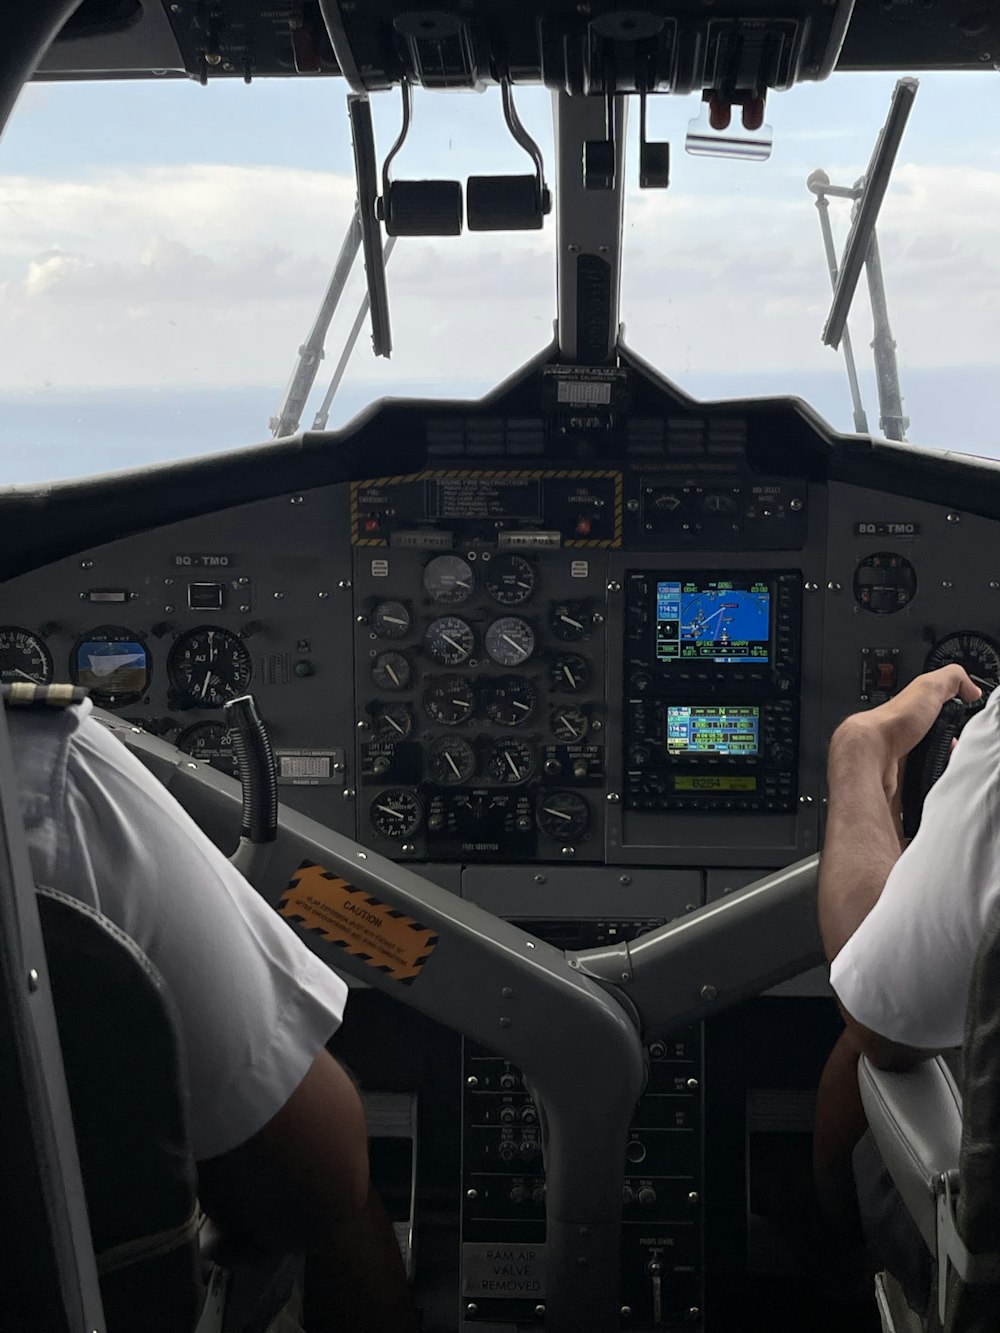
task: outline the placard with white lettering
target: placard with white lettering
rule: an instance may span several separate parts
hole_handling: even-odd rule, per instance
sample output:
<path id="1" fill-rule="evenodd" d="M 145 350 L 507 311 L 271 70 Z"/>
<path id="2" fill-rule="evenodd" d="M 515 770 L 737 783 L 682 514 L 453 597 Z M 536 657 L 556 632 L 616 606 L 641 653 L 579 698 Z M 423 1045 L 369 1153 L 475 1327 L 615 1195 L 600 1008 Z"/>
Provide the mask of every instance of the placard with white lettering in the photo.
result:
<path id="1" fill-rule="evenodd" d="M 489 1244 L 464 1243 L 462 1247 L 462 1283 L 463 1295 L 470 1298 L 519 1299 L 537 1299 L 545 1296 L 545 1270 L 546 1244 L 522 1244 L 497 1242 Z"/>
<path id="2" fill-rule="evenodd" d="M 907 537 L 920 535 L 921 525 L 916 522 L 857 522 L 854 526 L 854 535 L 861 537 Z"/>
<path id="3" fill-rule="evenodd" d="M 181 553 L 170 555 L 169 560 L 172 567 L 190 569 L 212 569 L 227 568 L 235 564 L 235 557 L 229 554 L 196 554 Z"/>

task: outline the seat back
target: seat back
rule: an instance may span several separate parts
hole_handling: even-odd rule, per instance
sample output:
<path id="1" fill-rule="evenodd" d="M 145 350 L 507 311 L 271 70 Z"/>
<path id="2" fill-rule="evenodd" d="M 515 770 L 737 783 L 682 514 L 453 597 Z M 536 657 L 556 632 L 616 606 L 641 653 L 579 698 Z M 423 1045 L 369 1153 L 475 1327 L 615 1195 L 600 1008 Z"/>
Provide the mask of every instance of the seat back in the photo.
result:
<path id="1" fill-rule="evenodd" d="M 963 1050 L 963 1123 L 959 1165 L 959 1190 L 956 1214 L 957 1230 L 971 1256 L 1000 1257 L 1000 904 L 992 914 L 979 949 L 971 981 Z M 945 1327 L 947 1333 L 996 1333 L 1000 1328 L 1000 1278 L 983 1282 L 965 1282 L 953 1269 L 949 1272 Z"/>
<path id="2" fill-rule="evenodd" d="M 202 1292 L 197 1263 L 196 1171 L 189 1143 L 181 1054 L 171 998 L 160 975 L 134 942 L 101 914 L 62 893 L 43 888 L 37 896 L 108 1333 L 190 1333 L 197 1321 Z"/>

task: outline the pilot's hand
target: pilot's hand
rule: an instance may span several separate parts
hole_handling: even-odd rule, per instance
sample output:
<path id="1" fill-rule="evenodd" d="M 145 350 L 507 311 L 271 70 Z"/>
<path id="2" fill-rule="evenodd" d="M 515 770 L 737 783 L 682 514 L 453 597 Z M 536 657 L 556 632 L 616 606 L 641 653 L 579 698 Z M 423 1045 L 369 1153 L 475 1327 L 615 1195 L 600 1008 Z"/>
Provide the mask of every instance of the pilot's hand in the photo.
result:
<path id="1" fill-rule="evenodd" d="M 953 664 L 917 677 L 888 702 L 866 712 L 855 714 L 844 721 L 835 734 L 835 743 L 861 746 L 867 760 L 879 762 L 886 799 L 894 804 L 900 787 L 902 766 L 907 756 L 929 731 L 945 703 L 956 696 L 968 704 L 977 700 L 982 692 L 961 666 Z"/>

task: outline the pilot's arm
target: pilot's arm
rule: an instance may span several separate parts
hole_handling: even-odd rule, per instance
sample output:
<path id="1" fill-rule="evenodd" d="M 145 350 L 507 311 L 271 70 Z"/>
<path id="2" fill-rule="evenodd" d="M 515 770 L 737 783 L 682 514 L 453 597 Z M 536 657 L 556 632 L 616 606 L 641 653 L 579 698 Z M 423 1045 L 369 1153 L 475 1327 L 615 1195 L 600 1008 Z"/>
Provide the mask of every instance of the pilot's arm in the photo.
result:
<path id="1" fill-rule="evenodd" d="M 918 677 L 886 705 L 848 718 L 833 735 L 829 753 L 829 816 L 820 868 L 819 919 L 832 980 L 853 1044 L 881 1068 L 906 1068 L 941 1049 L 960 1045 L 971 970 L 996 880 L 1000 807 L 1000 739 L 995 702 L 969 724 L 946 772 L 927 799 L 919 832 L 908 848 L 903 849 L 899 797 L 902 767 L 907 755 L 931 728 L 946 700 L 957 696 L 970 703 L 982 693 L 956 664 Z"/>
<path id="2" fill-rule="evenodd" d="M 942 1050 L 960 1045 L 971 971 L 982 930 L 1000 880 L 1000 690 L 966 728 L 946 771 L 927 798 L 918 835 L 903 849 L 900 801 L 902 761 L 931 728 L 945 702 L 956 695 L 970 703 L 981 694 L 962 668 L 954 665 L 918 677 L 887 704 L 846 719 L 831 739 L 828 770 L 829 811 L 819 879 L 819 920 L 833 985 L 846 1025 L 824 1068 L 818 1091 L 814 1143 L 815 1178 L 825 1210 L 845 1250 L 862 1249 L 852 1167 L 852 1151 L 867 1127 L 857 1082 L 857 1061 L 862 1052 L 879 1068 L 908 1069 Z"/>

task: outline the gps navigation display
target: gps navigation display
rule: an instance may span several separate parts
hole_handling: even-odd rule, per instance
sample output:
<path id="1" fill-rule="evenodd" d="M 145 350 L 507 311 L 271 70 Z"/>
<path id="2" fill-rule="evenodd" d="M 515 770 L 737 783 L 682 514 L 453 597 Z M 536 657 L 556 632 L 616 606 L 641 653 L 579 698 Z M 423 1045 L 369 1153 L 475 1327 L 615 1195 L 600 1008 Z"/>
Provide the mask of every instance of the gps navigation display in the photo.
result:
<path id="1" fill-rule="evenodd" d="M 670 664 L 683 661 L 724 664 L 751 663 L 765 666 L 770 660 L 771 591 L 766 580 L 713 579 L 672 581 L 658 581 L 656 596 L 656 658 L 659 663 Z"/>
<path id="2" fill-rule="evenodd" d="M 760 727 L 760 709 L 755 706 L 713 706 L 669 706 L 667 710 L 667 750 L 669 755 L 727 755 L 748 758 L 759 754 Z"/>

